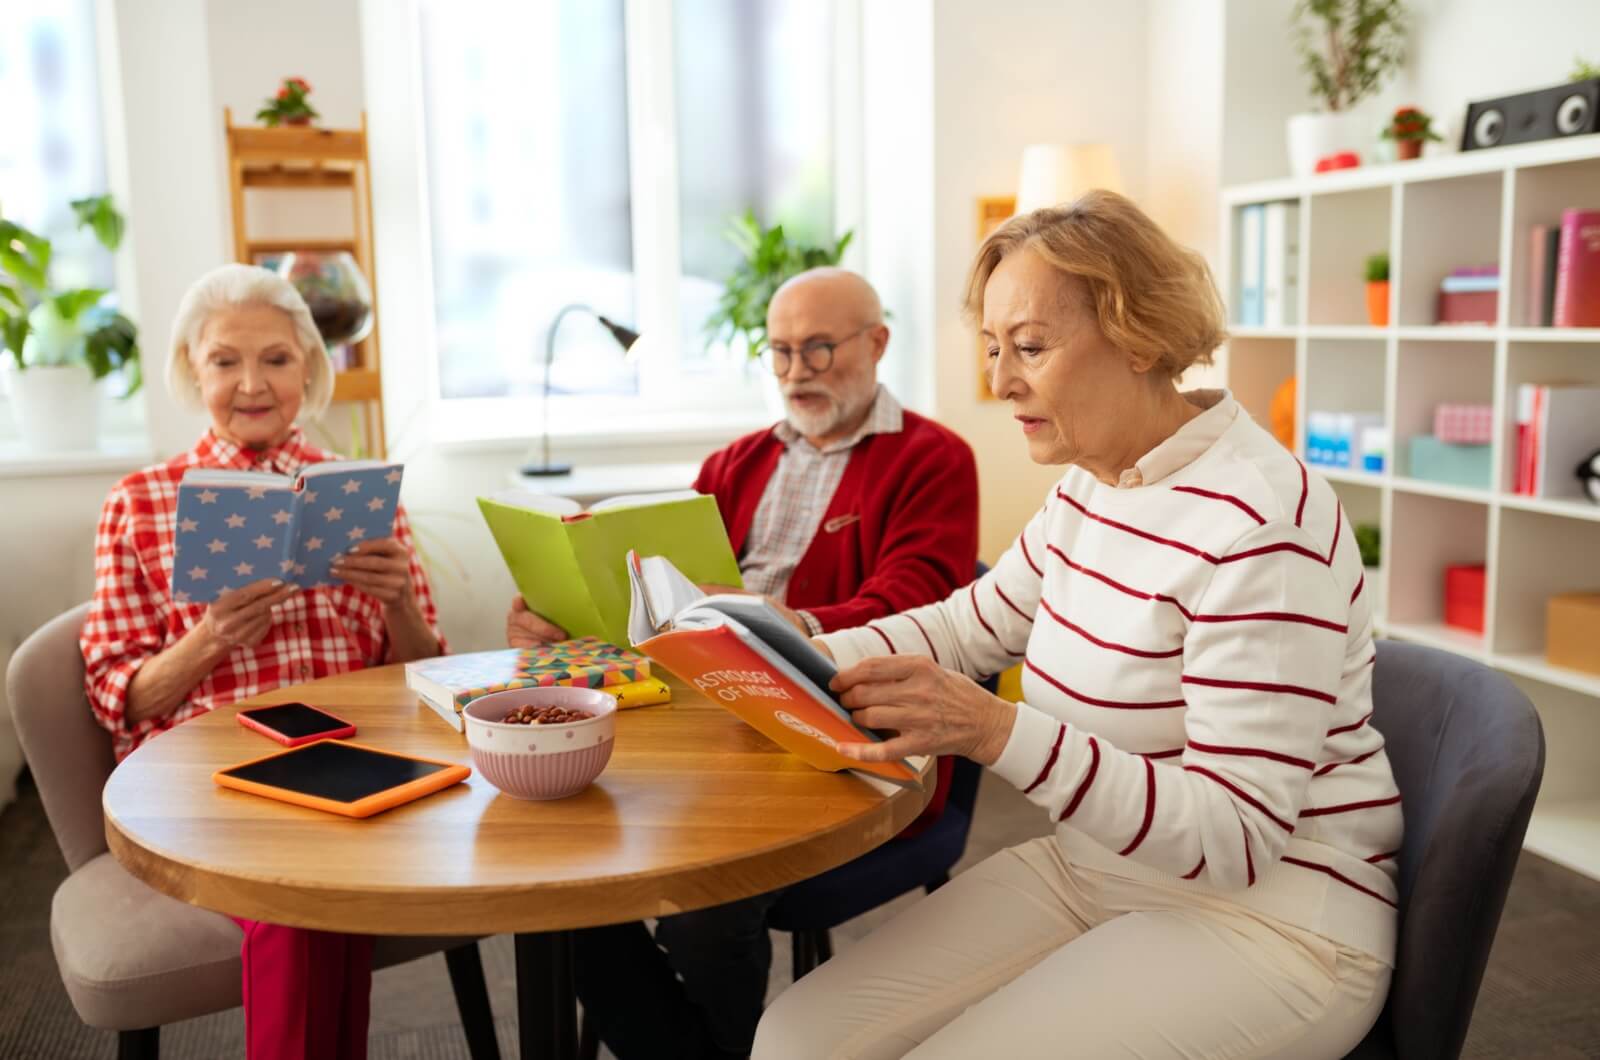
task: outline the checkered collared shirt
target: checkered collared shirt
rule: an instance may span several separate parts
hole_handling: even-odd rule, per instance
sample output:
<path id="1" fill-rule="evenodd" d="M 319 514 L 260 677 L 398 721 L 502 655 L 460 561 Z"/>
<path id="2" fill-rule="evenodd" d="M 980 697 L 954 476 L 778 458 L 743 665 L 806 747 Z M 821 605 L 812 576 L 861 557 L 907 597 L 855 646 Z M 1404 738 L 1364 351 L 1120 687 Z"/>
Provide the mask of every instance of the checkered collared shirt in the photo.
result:
<path id="1" fill-rule="evenodd" d="M 740 564 L 745 589 L 782 600 L 794 571 L 809 548 L 849 462 L 851 450 L 867 435 L 902 431 L 902 407 L 880 383 L 870 410 L 861 427 L 848 437 L 819 450 L 785 420 L 772 429 L 785 448 L 756 508 Z M 808 612 L 799 612 L 813 635 L 821 634 L 822 628 Z"/>
<path id="2" fill-rule="evenodd" d="M 164 463 L 131 474 L 114 487 L 103 508 L 95 539 L 95 590 L 80 642 L 86 668 L 86 691 L 96 720 L 111 732 L 118 762 L 147 739 L 201 713 L 265 691 L 384 662 L 389 643 L 379 601 L 351 586 L 339 585 L 300 591 L 274 609 L 274 624 L 257 647 L 234 649 L 169 715 L 128 725 L 124 717 L 128 688 L 135 674 L 150 658 L 172 646 L 204 617 L 206 605 L 174 603 L 171 587 L 178 485 L 188 467 L 204 467 L 273 472 L 292 476 L 305 466 L 335 457 L 308 444 L 298 427 L 282 445 L 255 454 L 207 432 L 193 449 Z M 437 638 L 437 613 L 426 578 L 413 550 L 410 571 L 419 608 Z M 413 539 L 404 511 L 397 511 L 394 537 L 410 549 Z"/>

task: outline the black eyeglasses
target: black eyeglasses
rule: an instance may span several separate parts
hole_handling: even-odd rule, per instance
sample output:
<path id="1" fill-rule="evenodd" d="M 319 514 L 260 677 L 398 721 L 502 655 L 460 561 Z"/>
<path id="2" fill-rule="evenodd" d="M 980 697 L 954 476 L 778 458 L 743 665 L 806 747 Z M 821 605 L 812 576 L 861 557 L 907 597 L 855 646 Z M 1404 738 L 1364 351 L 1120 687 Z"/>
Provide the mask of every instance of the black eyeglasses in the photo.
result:
<path id="1" fill-rule="evenodd" d="M 836 348 L 849 342 L 878 325 L 869 323 L 848 336 L 835 340 L 816 340 L 809 342 L 796 351 L 785 345 L 779 344 L 769 345 L 767 349 L 768 364 L 774 373 L 781 377 L 789 373 L 794 357 L 798 355 L 805 367 L 815 374 L 825 373 L 831 368 Z"/>

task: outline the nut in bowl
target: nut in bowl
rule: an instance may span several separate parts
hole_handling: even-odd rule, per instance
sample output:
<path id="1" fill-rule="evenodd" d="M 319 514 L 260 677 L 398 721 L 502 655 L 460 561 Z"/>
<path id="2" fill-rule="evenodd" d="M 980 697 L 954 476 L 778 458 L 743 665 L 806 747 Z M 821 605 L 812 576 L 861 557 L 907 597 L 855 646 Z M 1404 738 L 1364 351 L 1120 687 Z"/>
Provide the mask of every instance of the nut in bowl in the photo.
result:
<path id="1" fill-rule="evenodd" d="M 582 791 L 604 770 L 614 747 L 616 698 L 600 690 L 559 686 L 516 689 L 491 694 L 470 702 L 462 712 L 474 768 L 499 790 L 517 799 L 543 800 L 564 798 Z"/>

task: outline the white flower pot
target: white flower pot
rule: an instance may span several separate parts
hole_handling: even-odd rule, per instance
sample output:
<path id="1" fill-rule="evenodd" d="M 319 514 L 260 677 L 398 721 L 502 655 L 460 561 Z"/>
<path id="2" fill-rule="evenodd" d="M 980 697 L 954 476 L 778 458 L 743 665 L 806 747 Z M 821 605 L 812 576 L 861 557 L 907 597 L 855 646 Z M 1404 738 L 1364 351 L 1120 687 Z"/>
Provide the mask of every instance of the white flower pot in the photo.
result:
<path id="1" fill-rule="evenodd" d="M 34 452 L 56 452 L 96 449 L 98 437 L 99 391 L 90 369 L 82 364 L 56 365 L 34 365 L 20 371 L 8 353 L 4 365 L 4 375 L 20 436 L 26 448 Z"/>
<path id="2" fill-rule="evenodd" d="M 1312 175 L 1319 159 L 1344 151 L 1353 151 L 1365 161 L 1376 143 L 1378 126 L 1364 110 L 1331 113 L 1303 113 L 1287 118 L 1286 138 L 1291 172 L 1297 178 Z"/>

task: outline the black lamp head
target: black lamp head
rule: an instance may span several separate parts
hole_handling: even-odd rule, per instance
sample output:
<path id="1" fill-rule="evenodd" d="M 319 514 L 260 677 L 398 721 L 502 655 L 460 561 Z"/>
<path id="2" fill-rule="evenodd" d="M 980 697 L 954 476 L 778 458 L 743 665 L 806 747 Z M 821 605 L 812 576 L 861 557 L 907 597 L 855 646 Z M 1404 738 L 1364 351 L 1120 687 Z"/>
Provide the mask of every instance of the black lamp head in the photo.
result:
<path id="1" fill-rule="evenodd" d="M 617 323 L 602 315 L 596 313 L 596 318 L 622 348 L 626 352 L 638 341 L 640 334 L 636 331 Z"/>

